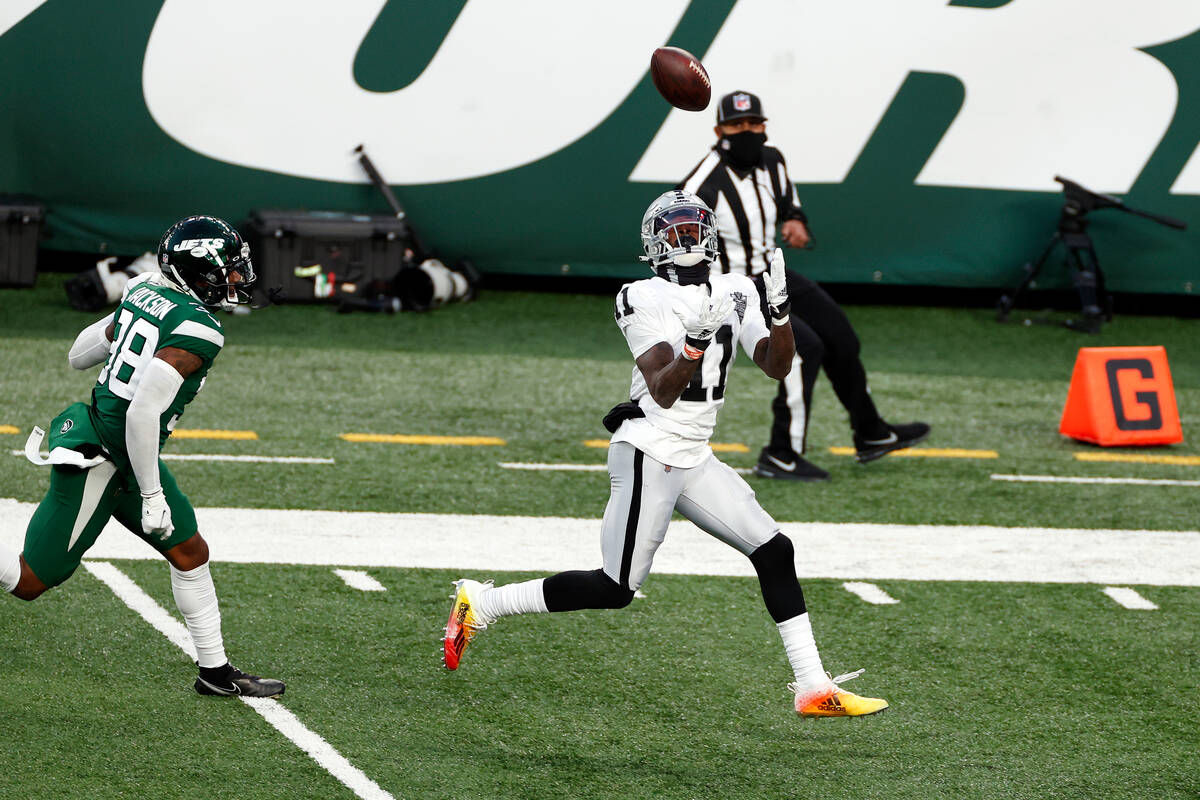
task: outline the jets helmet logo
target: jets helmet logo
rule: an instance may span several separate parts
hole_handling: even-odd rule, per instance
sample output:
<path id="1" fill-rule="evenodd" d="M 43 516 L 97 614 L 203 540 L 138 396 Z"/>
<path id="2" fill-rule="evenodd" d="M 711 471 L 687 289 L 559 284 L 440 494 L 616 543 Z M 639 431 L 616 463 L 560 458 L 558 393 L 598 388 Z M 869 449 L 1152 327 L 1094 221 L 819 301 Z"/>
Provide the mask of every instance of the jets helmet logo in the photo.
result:
<path id="1" fill-rule="evenodd" d="M 200 258 L 221 257 L 219 250 L 223 249 L 225 242 L 222 238 L 185 239 L 174 246 L 173 250 L 177 252 L 187 251 L 194 257 Z"/>

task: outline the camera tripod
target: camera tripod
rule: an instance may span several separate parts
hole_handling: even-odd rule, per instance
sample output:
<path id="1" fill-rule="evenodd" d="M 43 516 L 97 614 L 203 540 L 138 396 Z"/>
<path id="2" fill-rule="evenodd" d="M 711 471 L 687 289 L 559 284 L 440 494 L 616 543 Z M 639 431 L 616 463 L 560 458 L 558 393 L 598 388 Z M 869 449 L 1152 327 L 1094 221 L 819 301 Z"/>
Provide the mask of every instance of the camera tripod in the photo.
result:
<path id="1" fill-rule="evenodd" d="M 1001 296 L 997 304 L 997 322 L 1006 321 L 1018 298 L 1035 280 L 1052 252 L 1061 243 L 1066 248 L 1066 260 L 1074 269 L 1074 283 L 1080 296 L 1081 316 L 1062 323 L 1066 328 L 1092 334 L 1099 333 L 1102 323 L 1112 319 L 1112 298 L 1106 291 L 1103 273 L 1091 238 L 1087 231 L 1088 223 L 1087 214 L 1092 211 L 1112 208 L 1153 220 L 1167 226 L 1181 230 L 1186 229 L 1186 224 L 1176 219 L 1127 207 L 1120 199 L 1107 195 L 1095 193 L 1070 180 L 1055 175 L 1055 181 L 1062 184 L 1065 197 L 1055 232 L 1037 260 L 1023 265 L 1024 279 L 1009 293 Z"/>

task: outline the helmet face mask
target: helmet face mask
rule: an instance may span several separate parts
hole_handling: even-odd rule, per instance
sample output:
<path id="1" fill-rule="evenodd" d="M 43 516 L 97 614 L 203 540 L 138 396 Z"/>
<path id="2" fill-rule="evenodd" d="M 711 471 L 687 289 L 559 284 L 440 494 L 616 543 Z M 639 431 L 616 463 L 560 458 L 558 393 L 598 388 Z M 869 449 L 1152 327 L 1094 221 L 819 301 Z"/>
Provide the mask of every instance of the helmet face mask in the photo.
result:
<path id="1" fill-rule="evenodd" d="M 163 275 L 177 289 L 193 297 L 206 306 L 215 307 L 248 303 L 256 277 L 250 257 L 249 246 L 232 226 L 220 219 L 209 216 L 192 216 L 179 221 L 164 234 L 158 249 L 158 262 Z"/>
<path id="2" fill-rule="evenodd" d="M 704 283 L 708 279 L 709 265 L 719 254 L 717 233 L 714 214 L 700 198 L 690 192 L 674 190 L 665 193 L 654 201 L 644 215 L 641 228 L 641 238 L 645 254 L 642 259 L 648 262 L 658 276 L 675 283 L 687 285 Z"/>

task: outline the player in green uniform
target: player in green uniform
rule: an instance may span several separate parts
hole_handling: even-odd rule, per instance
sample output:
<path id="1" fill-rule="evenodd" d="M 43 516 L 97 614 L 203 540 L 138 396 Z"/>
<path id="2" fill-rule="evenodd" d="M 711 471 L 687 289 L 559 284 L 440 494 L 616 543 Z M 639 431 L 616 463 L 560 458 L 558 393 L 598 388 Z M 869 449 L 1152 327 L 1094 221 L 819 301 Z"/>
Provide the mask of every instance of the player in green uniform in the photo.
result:
<path id="1" fill-rule="evenodd" d="M 28 601 L 68 579 L 111 517 L 145 540 L 169 561 L 173 594 L 195 646 L 199 673 L 194 688 L 201 694 L 270 697 L 284 693 L 284 682 L 246 674 L 230 665 L 224 650 L 217 597 L 208 566 L 210 550 L 198 531 L 194 510 L 158 454 L 184 409 L 202 387 L 212 363 L 224 344 L 222 325 L 212 312 L 224 304 L 246 303 L 255 277 L 248 246 L 235 229 L 215 217 L 195 216 L 179 221 L 166 232 L 157 250 L 161 273 L 147 272 L 129 281 L 117 311 L 80 332 L 68 356 L 72 368 L 86 369 L 103 363 L 89 404 L 74 403 L 53 420 L 49 433 L 48 457 L 40 456 L 44 431 L 35 427 L 26 446 L 26 454 L 33 462 L 51 465 L 50 488 L 30 521 L 20 556 L 0 543 L 0 588 Z"/>

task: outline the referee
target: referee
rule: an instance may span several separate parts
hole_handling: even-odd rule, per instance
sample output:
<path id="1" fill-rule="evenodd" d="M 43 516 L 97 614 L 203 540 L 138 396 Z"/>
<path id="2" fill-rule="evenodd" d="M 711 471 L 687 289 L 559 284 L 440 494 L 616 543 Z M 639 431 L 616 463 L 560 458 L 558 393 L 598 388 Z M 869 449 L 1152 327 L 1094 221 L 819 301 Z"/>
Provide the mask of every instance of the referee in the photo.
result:
<path id="1" fill-rule="evenodd" d="M 830 473 L 804 459 L 813 390 L 822 365 L 837 396 L 848 413 L 858 462 L 866 463 L 927 438 L 931 427 L 924 422 L 890 425 L 879 414 L 869 392 L 865 370 L 859 358 L 860 343 L 845 313 L 817 283 L 790 269 L 786 273 L 796 354 L 790 373 L 781 381 L 773 406 L 773 421 L 768 445 L 761 452 L 754 471 L 758 476 L 803 481 L 828 481 Z M 778 224 L 781 237 L 789 247 L 805 248 L 810 242 L 807 218 L 788 175 L 782 153 L 766 144 L 766 120 L 759 97 L 748 92 L 738 90 L 722 97 L 717 109 L 716 145 L 677 187 L 695 193 L 715 211 L 720 241 L 720 258 L 713 268 L 753 276 L 764 304 L 763 272 L 768 269 Z"/>

